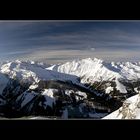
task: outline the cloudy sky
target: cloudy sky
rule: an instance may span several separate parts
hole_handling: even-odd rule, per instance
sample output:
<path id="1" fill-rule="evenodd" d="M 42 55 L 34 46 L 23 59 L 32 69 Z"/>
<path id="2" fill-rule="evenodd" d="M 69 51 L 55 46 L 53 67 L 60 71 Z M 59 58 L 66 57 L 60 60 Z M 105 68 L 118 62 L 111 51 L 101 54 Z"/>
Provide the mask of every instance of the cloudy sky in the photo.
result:
<path id="1" fill-rule="evenodd" d="M 50 63 L 54 63 L 90 57 L 93 58 L 95 57 L 103 59 L 106 61 L 140 61 L 140 21 L 79 21 L 0 21 L 0 61 L 19 59 L 24 60 L 31 60 L 44 61 Z"/>

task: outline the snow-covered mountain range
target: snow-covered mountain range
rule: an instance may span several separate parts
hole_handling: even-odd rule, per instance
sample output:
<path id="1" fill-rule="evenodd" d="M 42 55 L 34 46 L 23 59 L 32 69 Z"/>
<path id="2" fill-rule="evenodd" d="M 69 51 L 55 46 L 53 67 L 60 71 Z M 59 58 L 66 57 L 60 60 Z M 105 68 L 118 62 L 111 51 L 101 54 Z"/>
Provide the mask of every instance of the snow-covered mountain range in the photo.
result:
<path id="1" fill-rule="evenodd" d="M 101 118 L 118 109 L 123 103 L 126 99 L 132 96 L 137 96 L 140 84 L 140 62 L 133 63 L 129 62 L 114 62 L 108 63 L 96 58 L 92 59 L 88 58 L 80 60 L 76 60 L 69 62 L 61 64 L 48 65 L 43 63 L 39 63 L 31 61 L 20 61 L 18 60 L 10 62 L 6 62 L 1 65 L 0 72 L 0 112 L 1 116 L 9 117 L 9 113 L 12 114 L 10 117 L 18 117 L 31 115 L 38 116 L 43 116 L 63 118 Z"/>
<path id="2" fill-rule="evenodd" d="M 140 63 L 123 62 L 119 62 L 115 63 L 116 62 L 107 63 L 100 59 L 94 58 L 95 59 L 88 58 L 87 59 L 77 60 L 63 64 L 58 65 L 54 65 L 46 69 L 68 74 L 75 75 L 81 78 L 81 83 L 89 83 L 91 84 L 98 81 L 98 82 L 105 81 L 114 81 L 116 84 L 116 89 L 120 91 L 122 93 L 127 93 L 126 87 L 119 81 L 124 81 L 129 82 L 129 81 L 133 82 L 135 81 L 139 81 L 140 77 Z M 106 89 L 106 93 L 108 93 L 113 89 L 110 87 Z"/>

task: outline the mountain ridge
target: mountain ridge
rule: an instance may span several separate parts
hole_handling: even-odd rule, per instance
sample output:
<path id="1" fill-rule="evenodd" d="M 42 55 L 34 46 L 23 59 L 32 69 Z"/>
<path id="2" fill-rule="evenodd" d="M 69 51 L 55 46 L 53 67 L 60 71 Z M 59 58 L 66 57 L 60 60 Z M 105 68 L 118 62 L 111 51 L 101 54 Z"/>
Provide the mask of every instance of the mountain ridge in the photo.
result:
<path id="1" fill-rule="evenodd" d="M 132 96 L 138 94 L 137 89 L 139 88 L 140 70 L 140 63 L 122 62 L 115 62 L 107 63 L 101 59 L 93 58 L 95 59 L 88 58 L 76 60 L 69 62 L 61 64 L 48 65 L 44 63 L 40 63 L 32 61 L 22 61 L 18 60 L 6 62 L 1 65 L 0 70 L 0 83 L 1 87 L 0 94 L 0 98 L 1 104 L 0 109 L 6 106 L 6 108 L 2 109 L 9 117 L 10 111 L 13 116 L 17 116 L 30 115 L 41 115 L 64 118 L 64 116 L 67 118 L 83 117 L 88 118 L 88 117 L 95 118 L 101 118 L 111 112 L 120 107 L 125 99 Z"/>

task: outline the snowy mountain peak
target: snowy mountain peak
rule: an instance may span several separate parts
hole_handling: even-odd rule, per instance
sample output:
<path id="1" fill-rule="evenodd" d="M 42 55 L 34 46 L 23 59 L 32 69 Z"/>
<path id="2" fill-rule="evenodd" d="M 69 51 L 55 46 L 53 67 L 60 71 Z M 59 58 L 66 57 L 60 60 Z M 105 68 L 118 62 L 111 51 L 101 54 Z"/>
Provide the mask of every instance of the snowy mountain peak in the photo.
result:
<path id="1" fill-rule="evenodd" d="M 47 69 L 48 69 L 62 73 L 71 74 L 71 75 L 75 75 L 81 78 L 81 82 L 84 83 L 93 83 L 96 81 L 100 82 L 103 81 L 111 81 L 114 79 L 115 81 L 117 90 L 118 90 L 123 93 L 125 93 L 127 92 L 125 88 L 121 82 L 120 84 L 120 80 L 131 81 L 138 81 L 136 80 L 140 79 L 140 65 L 139 63 L 123 62 L 112 62 L 108 63 L 100 59 L 96 58 L 93 59 L 89 58 L 85 58 L 87 59 L 76 60 L 62 64 L 58 65 L 56 65 L 46 68 Z"/>
<path id="2" fill-rule="evenodd" d="M 32 64 L 29 62 L 24 62 L 17 60 L 15 61 L 6 63 L 2 65 L 0 70 L 1 72 L 1 73 L 9 75 L 10 78 L 14 79 L 15 78 L 24 80 L 22 81 L 27 81 L 33 83 L 33 82 L 37 83 L 41 80 L 58 80 L 65 81 L 70 80 L 74 82 L 79 82 L 77 81 L 78 77 L 77 76 L 69 75 L 70 74 L 65 74 L 46 69 L 39 65 L 33 64 Z"/>
<path id="3" fill-rule="evenodd" d="M 89 58 L 84 58 L 86 59 L 77 60 L 71 61 L 73 62 L 68 62 L 66 63 L 53 66 L 51 68 L 47 68 L 49 69 L 60 72 L 64 73 L 71 74 L 81 77 L 86 76 L 87 78 L 87 79 L 91 76 L 93 76 L 95 80 L 98 80 L 99 76 L 100 77 L 107 79 L 105 77 L 111 78 L 112 76 L 114 77 L 121 78 L 125 79 L 132 80 L 139 78 L 140 78 L 140 65 L 139 63 L 123 62 L 114 62 L 108 63 L 100 59 L 96 58 L 93 59 Z"/>
<path id="4" fill-rule="evenodd" d="M 105 81 L 106 78 L 106 80 L 112 77 L 117 74 L 117 73 L 111 70 L 106 67 L 105 62 L 103 62 L 103 60 L 95 58 L 94 59 L 88 58 L 80 60 L 79 60 L 65 63 L 61 65 L 57 65 L 53 67 L 49 68 L 47 69 L 49 69 L 63 73 L 65 73 L 75 75 L 79 77 L 83 77 L 82 80 L 82 82 L 88 82 L 88 79 L 92 79 L 91 78 L 95 81 L 96 81 L 100 80 L 101 76 Z"/>
<path id="5" fill-rule="evenodd" d="M 93 58 L 86 58 L 84 59 L 78 60 L 86 63 L 91 63 L 95 62 L 98 63 L 102 63 L 104 61 L 101 59 L 95 58 L 91 59 Z"/>

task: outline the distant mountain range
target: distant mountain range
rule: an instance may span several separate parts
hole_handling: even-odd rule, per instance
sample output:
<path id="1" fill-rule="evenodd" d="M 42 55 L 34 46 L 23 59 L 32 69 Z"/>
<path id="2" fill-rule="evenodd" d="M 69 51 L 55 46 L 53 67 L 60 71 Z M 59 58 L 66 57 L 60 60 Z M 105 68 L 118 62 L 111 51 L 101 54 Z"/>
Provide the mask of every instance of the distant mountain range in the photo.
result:
<path id="1" fill-rule="evenodd" d="M 122 62 L 114 62 L 108 63 L 96 58 L 93 59 L 89 58 L 85 58 L 87 59 L 75 60 L 67 63 L 51 65 L 47 65 L 43 63 L 39 63 L 32 61 L 20 61 L 18 60 L 10 62 L 6 62 L 1 65 L 0 72 L 0 116 L 8 118 L 16 118 L 27 117 L 31 116 L 35 117 L 39 116 L 47 118 L 56 118 L 60 119 L 75 118 L 88 118 L 97 119 L 102 118 L 121 107 L 126 99 L 139 93 L 140 81 L 140 63 Z"/>

